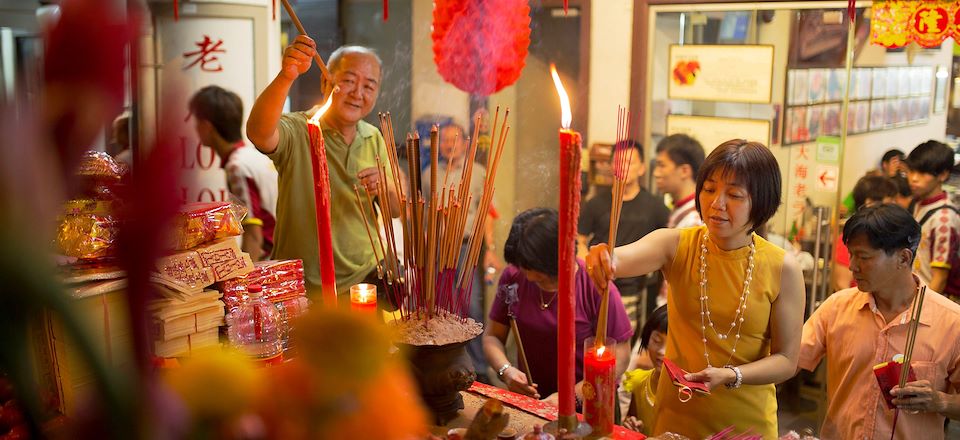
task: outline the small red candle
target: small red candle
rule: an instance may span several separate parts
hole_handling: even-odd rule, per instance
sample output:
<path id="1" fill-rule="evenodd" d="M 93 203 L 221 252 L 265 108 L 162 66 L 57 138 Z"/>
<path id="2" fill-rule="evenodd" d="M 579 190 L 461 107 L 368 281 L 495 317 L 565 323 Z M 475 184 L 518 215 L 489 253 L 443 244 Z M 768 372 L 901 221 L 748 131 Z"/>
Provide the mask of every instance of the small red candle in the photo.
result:
<path id="1" fill-rule="evenodd" d="M 332 92 L 326 102 L 307 123 L 310 143 L 314 182 L 314 192 L 316 204 L 316 213 L 318 240 L 319 261 L 323 302 L 325 306 L 335 307 L 337 303 L 336 278 L 333 256 L 330 213 L 329 174 L 325 152 L 325 143 L 319 123 L 319 119 L 332 103 Z"/>
<path id="2" fill-rule="evenodd" d="M 377 298 L 376 285 L 364 283 L 351 286 L 350 291 L 350 306 L 352 311 L 364 314 L 376 315 L 377 307 Z"/>
<path id="3" fill-rule="evenodd" d="M 592 434 L 598 436 L 608 435 L 613 432 L 616 379 L 616 370 L 615 341 L 611 338 L 606 338 L 605 343 L 597 348 L 594 338 L 588 338 L 584 344 L 584 382 L 583 389 L 584 405 L 583 409 L 585 420 L 592 428 Z"/>
<path id="4" fill-rule="evenodd" d="M 577 424 L 574 392 L 576 339 L 574 323 L 576 306 L 574 274 L 576 265 L 575 254 L 575 244 L 580 201 L 580 155 L 581 135 L 577 132 L 569 129 L 572 117 L 568 98 L 559 79 L 555 66 L 551 65 L 551 73 L 560 96 L 562 111 L 562 127 L 559 131 L 560 149 L 560 186 L 558 260 L 558 313 L 557 317 L 558 333 L 558 416 L 559 427 L 571 431 L 575 429 Z"/>

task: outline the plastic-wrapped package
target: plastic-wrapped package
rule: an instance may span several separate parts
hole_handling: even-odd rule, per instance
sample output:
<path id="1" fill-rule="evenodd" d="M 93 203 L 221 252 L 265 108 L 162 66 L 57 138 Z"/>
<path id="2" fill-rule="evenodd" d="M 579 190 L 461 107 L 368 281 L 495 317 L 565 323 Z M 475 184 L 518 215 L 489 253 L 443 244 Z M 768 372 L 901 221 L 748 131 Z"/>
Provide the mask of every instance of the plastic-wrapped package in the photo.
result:
<path id="1" fill-rule="evenodd" d="M 199 245 L 224 238 L 240 235 L 244 232 L 240 222 L 246 214 L 246 210 L 242 205 L 225 202 L 186 203 L 175 218 L 170 232 L 170 248 L 177 250 L 189 249 Z"/>
<path id="2" fill-rule="evenodd" d="M 302 260 L 277 260 L 263 261 L 254 263 L 254 270 L 244 275 L 221 282 L 219 288 L 223 294 L 223 300 L 229 311 L 247 299 L 247 287 L 253 285 L 262 285 L 264 297 L 269 301 L 276 303 L 301 297 L 305 297 L 306 291 L 303 274 Z"/>
<path id="3" fill-rule="evenodd" d="M 65 255 L 82 259 L 97 259 L 112 256 L 119 230 L 119 225 L 113 216 L 93 214 L 65 215 L 58 227 L 57 244 L 61 252 Z"/>
<path id="4" fill-rule="evenodd" d="M 118 183 L 121 179 L 125 171 L 125 167 L 118 163 L 107 153 L 96 151 L 87 151 L 81 159 L 77 173 L 80 177 L 90 179 L 97 182 L 108 183 Z"/>

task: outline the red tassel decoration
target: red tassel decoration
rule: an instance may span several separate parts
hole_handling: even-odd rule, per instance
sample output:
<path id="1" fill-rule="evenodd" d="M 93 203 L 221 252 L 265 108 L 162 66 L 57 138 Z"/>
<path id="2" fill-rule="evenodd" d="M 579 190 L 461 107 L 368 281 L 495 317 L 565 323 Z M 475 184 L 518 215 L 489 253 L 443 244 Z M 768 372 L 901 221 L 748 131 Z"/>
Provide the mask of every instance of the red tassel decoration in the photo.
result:
<path id="1" fill-rule="evenodd" d="M 179 20 L 179 9 L 178 0 L 173 0 L 173 10 L 175 22 Z"/>
<path id="2" fill-rule="evenodd" d="M 383 20 L 385 23 L 388 19 L 389 15 L 389 0 L 383 0 Z"/>

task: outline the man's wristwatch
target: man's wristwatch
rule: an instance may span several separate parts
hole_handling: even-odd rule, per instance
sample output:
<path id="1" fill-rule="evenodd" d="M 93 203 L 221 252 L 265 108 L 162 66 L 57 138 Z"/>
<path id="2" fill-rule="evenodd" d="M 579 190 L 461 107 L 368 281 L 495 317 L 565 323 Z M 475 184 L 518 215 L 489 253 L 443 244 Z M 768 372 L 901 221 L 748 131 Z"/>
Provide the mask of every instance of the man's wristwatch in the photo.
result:
<path id="1" fill-rule="evenodd" d="M 507 363 L 503 364 L 497 371 L 498 377 L 502 377 L 505 371 L 512 366 L 508 361 Z"/>

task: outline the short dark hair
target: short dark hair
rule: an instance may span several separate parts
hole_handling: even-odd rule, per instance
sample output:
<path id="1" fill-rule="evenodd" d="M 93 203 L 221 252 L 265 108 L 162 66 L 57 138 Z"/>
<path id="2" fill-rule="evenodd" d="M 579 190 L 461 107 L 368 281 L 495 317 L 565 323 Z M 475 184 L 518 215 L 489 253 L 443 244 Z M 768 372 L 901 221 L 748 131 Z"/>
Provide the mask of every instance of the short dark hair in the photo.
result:
<path id="1" fill-rule="evenodd" d="M 228 142 L 239 142 L 242 138 L 241 128 L 243 117 L 243 104 L 241 98 L 235 93 L 212 84 L 201 89 L 192 96 L 189 103 L 189 108 L 194 117 L 210 122 L 221 137 Z"/>
<path id="2" fill-rule="evenodd" d="M 910 188 L 909 183 L 906 177 L 899 174 L 888 179 L 894 184 L 897 189 L 898 194 L 903 197 L 912 197 L 912 191 Z"/>
<path id="3" fill-rule="evenodd" d="M 685 164 L 690 166 L 692 171 L 692 176 L 697 176 L 702 165 L 705 159 L 705 153 L 703 147 L 696 139 L 684 134 L 674 134 L 664 138 L 657 144 L 656 151 L 658 154 L 664 151 L 673 163 L 678 167 Z"/>
<path id="4" fill-rule="evenodd" d="M 929 140 L 920 144 L 911 151 L 906 161 L 909 168 L 913 171 L 937 175 L 952 169 L 954 165 L 954 151 L 948 146 L 941 142 L 933 140 Z"/>
<path id="5" fill-rule="evenodd" d="M 886 151 L 882 157 L 881 162 L 882 163 L 890 162 L 889 161 L 894 158 L 898 158 L 901 160 L 905 160 L 905 153 L 898 149 L 891 149 Z"/>
<path id="6" fill-rule="evenodd" d="M 696 183 L 696 205 L 698 213 L 702 214 L 699 196 L 706 180 L 717 171 L 723 175 L 732 174 L 746 189 L 751 198 L 751 209 L 749 218 L 752 223 L 750 233 L 760 229 L 776 212 L 781 202 L 781 173 L 777 160 L 766 146 L 758 142 L 751 142 L 741 139 L 733 139 L 720 144 L 706 159 L 697 176 Z"/>
<path id="7" fill-rule="evenodd" d="M 558 214 L 556 210 L 548 208 L 535 208 L 520 213 L 514 220 L 504 247 L 504 258 L 506 262 L 523 269 L 532 270 L 551 276 L 558 276 Z"/>
<path id="8" fill-rule="evenodd" d="M 614 145 L 614 148 L 611 148 L 611 164 L 614 158 L 614 154 L 618 148 L 633 148 L 638 156 L 641 162 L 645 162 L 645 155 L 643 149 L 643 145 L 639 142 L 633 139 L 625 139 Z"/>
<path id="9" fill-rule="evenodd" d="M 868 199 L 880 201 L 887 197 L 895 197 L 897 194 L 897 188 L 891 179 L 881 176 L 864 176 L 859 179 L 853 189 L 852 195 L 854 202 L 855 210 L 861 209 Z"/>
<path id="10" fill-rule="evenodd" d="M 653 331 L 657 331 L 662 334 L 666 334 L 668 330 L 668 319 L 667 306 L 663 305 L 655 309 L 648 317 L 646 322 L 642 328 L 640 338 L 640 347 L 644 350 L 648 345 Z"/>
<path id="11" fill-rule="evenodd" d="M 843 243 L 848 246 L 850 241 L 861 234 L 865 235 L 871 247 L 882 250 L 889 256 L 902 249 L 909 249 L 915 257 L 921 236 L 921 227 L 907 210 L 895 204 L 883 204 L 858 210 L 847 220 L 843 230 Z"/>

